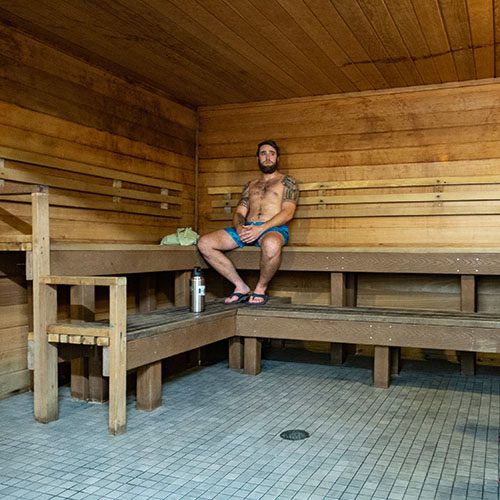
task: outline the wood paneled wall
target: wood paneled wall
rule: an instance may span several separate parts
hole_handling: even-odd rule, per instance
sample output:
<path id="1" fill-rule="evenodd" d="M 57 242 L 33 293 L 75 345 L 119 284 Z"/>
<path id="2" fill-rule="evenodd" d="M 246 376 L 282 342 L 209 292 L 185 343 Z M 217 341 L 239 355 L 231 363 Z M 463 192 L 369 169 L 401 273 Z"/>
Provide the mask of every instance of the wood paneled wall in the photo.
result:
<path id="1" fill-rule="evenodd" d="M 257 143 L 263 139 L 274 138 L 282 147 L 281 170 L 296 177 L 300 184 L 323 183 L 338 183 L 339 187 L 315 193 L 318 198 L 332 197 L 337 203 L 319 205 L 314 208 L 299 206 L 298 215 L 291 225 L 290 245 L 345 247 L 452 247 L 499 248 L 500 239 L 500 81 L 487 80 L 469 83 L 269 102 L 200 108 L 199 159 L 200 234 L 229 225 L 229 209 L 237 194 L 223 196 L 224 187 L 243 185 L 258 174 L 255 152 Z M 368 306 L 460 310 L 460 288 L 455 276 L 383 276 L 367 274 L 358 278 L 358 304 Z M 294 302 L 328 304 L 329 277 L 318 273 L 279 273 L 271 284 L 270 293 L 291 296 Z M 497 278 L 478 279 L 478 311 L 497 311 L 500 300 L 500 287 Z M 221 194 L 208 194 L 216 186 Z M 430 201 L 421 201 L 429 196 L 436 196 Z M 480 199 L 486 193 L 490 200 Z M 302 196 L 311 197 L 309 191 Z M 399 201 L 389 198 L 396 195 Z"/>
<path id="2" fill-rule="evenodd" d="M 398 91 L 386 91 L 226 106 L 201 108 L 199 144 L 200 166 L 200 231 L 206 232 L 226 225 L 229 220 L 216 205 L 216 197 L 208 194 L 210 188 L 241 185 L 258 174 L 255 154 L 256 144 L 264 138 L 275 138 L 282 148 L 281 170 L 296 177 L 300 184 L 330 183 L 329 189 L 318 196 L 336 200 L 325 206 L 317 206 L 316 214 L 310 209 L 291 223 L 291 245 L 366 247 L 396 246 L 407 247 L 499 247 L 500 233 L 495 230 L 500 224 L 500 81 L 488 81 L 465 84 L 422 87 Z M 376 201 L 385 196 L 389 201 L 371 203 L 370 196 Z M 427 179 L 430 185 L 417 185 L 420 179 Z M 461 185 L 452 185 L 449 179 L 460 179 Z M 345 210 L 350 205 L 358 208 L 358 212 Z M 488 200 L 480 199 L 481 193 L 488 195 Z M 399 195 L 397 202 L 387 196 Z M 401 182 L 400 186 L 391 187 L 395 181 Z"/>
<path id="3" fill-rule="evenodd" d="M 75 172 L 75 177 L 91 172 L 90 168 L 107 169 L 129 173 L 182 184 L 182 218 L 172 219 L 129 213 L 124 215 L 98 210 L 53 209 L 51 213 L 51 236 L 56 239 L 144 242 L 154 242 L 177 227 L 193 224 L 194 176 L 197 117 L 195 112 L 138 86 L 132 85 L 90 65 L 38 42 L 11 28 L 0 25 L 0 157 L 47 166 L 63 167 L 66 172 Z M 27 208 L 11 204 L 2 206 L 20 218 L 29 218 Z"/>
<path id="4" fill-rule="evenodd" d="M 223 226 L 227 221 L 216 220 L 222 212 L 213 206 L 215 197 L 206 194 L 209 187 L 242 185 L 257 174 L 255 148 L 260 139 L 273 138 L 282 146 L 281 170 L 292 175 L 301 183 L 351 181 L 350 189 L 329 189 L 318 196 L 351 196 L 350 207 L 341 199 L 326 205 L 328 216 L 322 217 L 309 211 L 307 216 L 296 218 L 291 226 L 291 244 L 331 246 L 410 246 L 497 247 L 500 242 L 500 232 L 491 229 L 500 226 L 500 184 L 472 184 L 481 176 L 500 176 L 500 81 L 490 81 L 469 84 L 422 87 L 399 91 L 386 91 L 258 103 L 252 105 L 209 107 L 200 109 L 200 215 L 200 227 L 203 232 Z M 391 181 L 434 177 L 436 184 L 425 186 L 388 187 Z M 400 195 L 397 204 L 394 199 L 384 203 L 362 203 L 353 197 L 364 195 L 375 199 L 392 194 Z M 472 199 L 478 191 L 492 193 L 491 201 Z M 460 177 L 465 185 L 445 185 L 450 177 Z M 360 181 L 383 181 L 378 187 L 366 188 Z M 440 196 L 452 195 L 453 200 L 444 203 Z M 424 194 L 437 196 L 425 202 Z M 420 195 L 415 202 L 409 199 L 415 194 Z M 412 216 L 406 215 L 411 208 Z"/>
<path id="5" fill-rule="evenodd" d="M 105 180 L 101 173 L 126 173 L 150 179 L 151 187 L 162 180 L 180 185 L 180 216 L 175 218 L 135 213 L 128 207 L 127 211 L 99 209 L 91 204 L 85 208 L 88 195 L 74 191 L 75 208 L 67 197 L 64 205 L 50 206 L 51 236 L 54 240 L 142 242 L 156 242 L 179 227 L 194 225 L 195 163 L 197 116 L 195 111 L 179 105 L 164 97 L 115 77 L 83 61 L 56 50 L 6 26 L 0 26 L 0 157 L 24 163 L 24 174 L 61 175 L 60 179 L 74 180 L 111 186 L 112 180 Z M 0 252 L 0 397 L 28 387 L 29 376 L 26 367 L 26 338 L 29 324 L 27 284 L 24 279 L 23 254 L 17 254 L 21 262 L 13 262 L 14 254 Z M 30 232 L 31 213 L 29 204 L 6 201 L 0 200 L 0 237 Z M 135 190 L 150 189 L 145 185 L 133 185 Z"/>
<path id="6" fill-rule="evenodd" d="M 30 321 L 30 310 L 27 289 L 27 284 L 22 273 L 22 269 L 24 254 L 20 252 L 1 252 L 0 257 L 0 393 L 0 398 L 12 393 L 29 387 L 30 376 L 27 367 L 27 349 L 28 325 Z"/>

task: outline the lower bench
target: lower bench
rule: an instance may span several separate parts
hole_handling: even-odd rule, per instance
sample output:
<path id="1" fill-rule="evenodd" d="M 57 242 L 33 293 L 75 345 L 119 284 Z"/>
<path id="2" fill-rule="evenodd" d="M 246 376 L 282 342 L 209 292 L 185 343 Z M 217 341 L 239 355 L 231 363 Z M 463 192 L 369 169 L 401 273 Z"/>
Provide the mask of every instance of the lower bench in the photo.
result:
<path id="1" fill-rule="evenodd" d="M 41 278 L 37 286 L 39 309 L 34 309 L 35 336 L 34 341 L 34 387 L 35 419 L 46 422 L 58 419 L 57 361 L 60 355 L 69 358 L 83 355 L 86 349 L 103 348 L 103 373 L 109 377 L 109 431 L 114 434 L 124 432 L 126 425 L 126 372 L 138 368 L 137 403 L 139 408 L 151 409 L 161 404 L 161 360 L 188 351 L 229 338 L 229 368 L 244 368 L 245 373 L 255 375 L 261 371 L 261 339 L 282 339 L 375 345 L 374 370 L 374 386 L 388 388 L 391 371 L 391 348 L 408 347 L 457 350 L 467 352 L 500 352 L 500 318 L 490 315 L 349 308 L 336 308 L 329 306 L 304 306 L 288 304 L 268 304 L 264 306 L 209 304 L 202 314 L 191 313 L 187 307 L 174 308 L 127 316 L 125 278 L 95 277 L 51 277 Z M 110 290 L 110 323 L 61 324 L 57 322 L 57 297 L 55 292 L 57 285 L 94 286 L 107 286 Z"/>
<path id="2" fill-rule="evenodd" d="M 337 308 L 326 306 L 280 304 L 263 307 L 255 307 L 243 308 L 238 311 L 237 334 L 245 343 L 240 349 L 244 354 L 244 369 L 246 374 L 258 374 L 261 370 L 261 339 L 278 339 L 371 345 L 375 346 L 373 378 L 375 387 L 389 387 L 391 373 L 397 372 L 397 368 L 391 370 L 391 360 L 397 363 L 398 356 L 391 355 L 391 350 L 407 347 L 444 350 L 449 349 L 466 352 L 500 353 L 500 318 L 496 316 L 460 313 L 428 312 L 354 308 Z"/>

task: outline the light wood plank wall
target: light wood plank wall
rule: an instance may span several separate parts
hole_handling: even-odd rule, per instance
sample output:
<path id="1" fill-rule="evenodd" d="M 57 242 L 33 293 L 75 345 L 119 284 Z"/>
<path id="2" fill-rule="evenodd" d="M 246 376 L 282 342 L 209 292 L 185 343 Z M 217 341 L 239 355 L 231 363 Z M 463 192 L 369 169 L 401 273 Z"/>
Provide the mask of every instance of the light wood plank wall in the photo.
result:
<path id="1" fill-rule="evenodd" d="M 101 210 L 76 210 L 54 207 L 51 212 L 51 235 L 54 239 L 92 241 L 155 242 L 174 228 L 193 224 L 194 176 L 197 117 L 196 112 L 142 88 L 117 78 L 86 63 L 40 43 L 12 29 L 0 25 L 0 157 L 45 166 L 62 166 L 66 172 L 74 172 L 77 178 L 95 168 L 115 170 L 166 181 L 182 185 L 182 217 L 177 219 L 129 213 L 125 215 Z M 15 216 L 29 220 L 28 207 L 11 203 L 1 205 Z M 4 224 L 3 232 L 11 230 Z"/>
<path id="2" fill-rule="evenodd" d="M 301 183 L 429 178 L 444 179 L 451 177 L 473 178 L 500 175 L 500 81 L 491 81 L 470 84 L 417 87 L 410 90 L 372 92 L 307 99 L 298 99 L 240 106 L 207 107 L 200 110 L 200 215 L 200 229 L 207 231 L 223 226 L 224 222 L 210 219 L 219 212 L 211 204 L 214 198 L 207 195 L 208 187 L 242 185 L 256 174 L 255 145 L 264 138 L 275 138 L 283 149 L 281 165 L 283 171 L 294 176 Z M 496 247 L 500 242 L 500 233 L 491 229 L 498 227 L 500 219 L 498 200 L 477 200 L 451 202 L 451 206 L 459 205 L 463 215 L 426 215 L 409 217 L 405 215 L 369 217 L 342 214 L 343 205 L 331 205 L 333 216 L 318 218 L 298 218 L 292 224 L 291 245 L 378 246 L 409 246 Z M 499 184 L 472 185 L 462 186 L 412 186 L 405 188 L 360 188 L 332 190 L 323 195 L 368 195 L 375 196 L 398 193 L 403 195 L 403 201 L 396 205 L 402 215 L 407 208 L 420 208 L 421 213 L 439 214 L 439 207 L 450 210 L 450 205 L 438 201 L 414 203 L 404 201 L 404 195 L 424 193 L 435 194 L 461 193 L 481 191 L 500 195 Z M 378 209 L 382 204 L 365 205 L 364 215 Z M 486 205 L 495 213 L 486 215 Z"/>
<path id="3" fill-rule="evenodd" d="M 194 225 L 195 163 L 197 116 L 196 112 L 139 86 L 115 77 L 80 60 L 52 48 L 6 26 L 0 26 L 0 157 L 32 164 L 24 172 L 66 175 L 69 180 L 74 179 L 102 184 L 103 178 L 88 176 L 92 169 L 104 169 L 151 178 L 151 185 L 160 180 L 180 184 L 180 217 L 173 218 L 136 213 L 64 206 L 50 206 L 51 236 L 54 240 L 98 241 L 141 243 L 155 243 L 178 227 Z M 23 253 L 0 252 L 0 398 L 29 386 L 29 374 L 26 368 L 26 342 L 29 320 L 27 283 L 24 279 Z M 30 232 L 31 213 L 29 204 L 7 201 L 0 199 L 0 237 L 14 237 Z M 85 194 L 73 192 L 75 201 L 85 201 Z M 46 169 L 53 166 L 62 168 L 54 172 Z"/>
<path id="4" fill-rule="evenodd" d="M 302 183 L 382 180 L 382 187 L 333 190 L 319 194 L 344 196 L 401 194 L 404 201 L 398 203 L 356 204 L 359 214 L 344 204 L 327 206 L 329 217 L 300 216 L 291 223 L 291 245 L 354 247 L 456 247 L 498 248 L 500 244 L 500 184 L 473 184 L 480 176 L 500 176 L 500 81 L 485 81 L 395 90 L 227 106 L 200 108 L 199 158 L 199 192 L 200 234 L 228 225 L 220 206 L 214 206 L 217 196 L 208 195 L 208 188 L 243 185 L 258 173 L 255 155 L 256 144 L 262 139 L 273 138 L 282 146 L 281 169 Z M 438 276 L 420 277 L 361 275 L 358 284 L 358 304 L 367 306 L 460 309 L 459 284 L 456 277 Z M 328 276 L 282 273 L 273 280 L 271 292 L 291 296 L 295 302 L 328 303 Z M 471 192 L 490 193 L 491 201 L 474 200 L 451 202 L 405 202 L 404 195 L 454 193 L 465 198 Z M 500 291 L 496 278 L 479 280 L 478 308 L 483 311 L 498 310 Z M 432 178 L 445 179 L 452 177 L 466 178 L 465 185 L 383 187 L 384 180 Z M 454 211 L 459 215 L 439 215 L 441 208 Z M 374 216 L 385 209 L 394 216 Z M 409 207 L 416 215 L 410 217 L 403 215 Z"/>

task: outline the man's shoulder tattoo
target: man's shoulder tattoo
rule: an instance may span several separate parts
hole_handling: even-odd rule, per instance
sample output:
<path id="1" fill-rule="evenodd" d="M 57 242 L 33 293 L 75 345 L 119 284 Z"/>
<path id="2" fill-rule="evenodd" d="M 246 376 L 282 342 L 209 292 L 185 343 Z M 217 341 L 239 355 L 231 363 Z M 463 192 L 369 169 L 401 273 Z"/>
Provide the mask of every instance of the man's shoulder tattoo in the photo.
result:
<path id="1" fill-rule="evenodd" d="M 250 182 L 247 182 L 247 183 L 244 188 L 239 201 L 237 205 L 245 207 L 245 208 L 249 208 L 250 203 L 249 198 L 250 186 Z"/>
<path id="2" fill-rule="evenodd" d="M 286 201 L 290 201 L 294 203 L 298 203 L 299 194 L 299 190 L 295 179 L 291 176 L 285 175 L 282 180 L 282 184 L 284 185 L 283 200 Z"/>

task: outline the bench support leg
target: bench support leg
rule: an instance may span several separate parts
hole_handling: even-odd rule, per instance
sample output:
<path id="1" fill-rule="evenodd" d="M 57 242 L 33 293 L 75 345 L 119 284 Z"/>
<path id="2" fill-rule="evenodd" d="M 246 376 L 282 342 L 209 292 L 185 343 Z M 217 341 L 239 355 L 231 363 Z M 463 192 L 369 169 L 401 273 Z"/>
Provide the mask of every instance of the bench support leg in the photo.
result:
<path id="1" fill-rule="evenodd" d="M 55 288 L 41 283 L 40 278 L 50 275 L 50 254 L 49 213 L 48 193 L 44 190 L 32 194 L 32 221 L 33 239 L 32 243 L 33 287 L 34 373 L 34 416 L 37 421 L 45 423 L 58 419 L 58 350 L 56 346 L 48 342 L 47 331 L 47 325 L 57 322 L 57 294 Z"/>
<path id="2" fill-rule="evenodd" d="M 398 376 L 400 372 L 401 368 L 401 348 L 399 347 L 391 347 L 390 350 L 390 363 L 391 369 L 390 374 L 393 376 Z"/>
<path id="3" fill-rule="evenodd" d="M 148 411 L 150 411 L 160 406 L 162 402 L 162 365 L 161 360 L 138 368 L 137 375 L 137 392 L 136 403 L 137 409 Z"/>
<path id="4" fill-rule="evenodd" d="M 88 358 L 84 357 L 71 359 L 71 396 L 76 399 L 85 400 L 89 400 L 89 389 L 88 366 Z"/>
<path id="5" fill-rule="evenodd" d="M 70 294 L 70 315 L 72 322 L 91 321 L 95 321 L 95 287 L 75 285 L 71 287 Z M 85 400 L 90 400 L 89 369 L 89 360 L 85 357 L 75 359 L 71 360 L 71 394 L 73 398 Z"/>
<path id="6" fill-rule="evenodd" d="M 109 385 L 108 378 L 103 377 L 103 349 L 94 346 L 88 359 L 89 393 L 89 400 L 95 402 L 99 402 L 101 403 L 109 399 Z"/>
<path id="7" fill-rule="evenodd" d="M 330 304 L 335 307 L 356 307 L 357 297 L 357 277 L 355 273 L 332 272 L 330 275 Z M 356 353 L 356 345 L 337 343 L 331 343 L 330 356 L 330 363 L 333 365 L 340 365 L 344 363 L 349 353 Z"/>
<path id="8" fill-rule="evenodd" d="M 459 353 L 460 357 L 461 373 L 463 375 L 476 375 L 476 353 L 474 352 L 463 351 Z"/>
<path id="9" fill-rule="evenodd" d="M 229 350 L 228 356 L 229 358 L 228 363 L 230 369 L 243 369 L 243 339 L 240 337 L 233 337 L 229 339 Z"/>
<path id="10" fill-rule="evenodd" d="M 462 275 L 460 284 L 461 286 L 461 311 L 468 312 L 475 312 L 477 308 L 476 280 L 476 276 L 472 275 Z M 461 373 L 464 375 L 475 375 L 476 371 L 476 352 L 471 352 L 463 351 L 458 353 L 459 360 L 461 367 Z"/>
<path id="11" fill-rule="evenodd" d="M 47 331 L 48 324 L 56 323 L 57 298 L 55 289 L 50 286 L 38 283 L 33 288 L 35 296 L 34 301 L 34 395 L 34 415 L 37 422 L 46 423 L 58 419 L 58 350 L 56 346 L 48 342 Z"/>
<path id="12" fill-rule="evenodd" d="M 250 375 L 258 375 L 261 371 L 261 340 L 257 338 L 250 337 L 246 337 L 244 341 L 244 373 Z"/>
<path id="13" fill-rule="evenodd" d="M 330 363 L 333 365 L 342 365 L 344 362 L 347 356 L 346 344 L 336 342 L 330 343 Z"/>
<path id="14" fill-rule="evenodd" d="M 110 323 L 113 327 L 111 333 L 109 353 L 109 389 L 110 393 L 109 402 L 109 429 L 112 434 L 122 434 L 126 429 L 126 315 L 127 311 L 126 280 L 124 279 L 123 283 L 116 285 L 110 287 Z"/>
<path id="15" fill-rule="evenodd" d="M 390 348 L 387 346 L 375 346 L 373 375 L 374 381 L 374 386 L 380 388 L 388 388 L 390 384 Z"/>
<path id="16" fill-rule="evenodd" d="M 177 271 L 175 274 L 175 306 L 188 306 L 190 302 L 190 279 L 191 271 Z"/>

